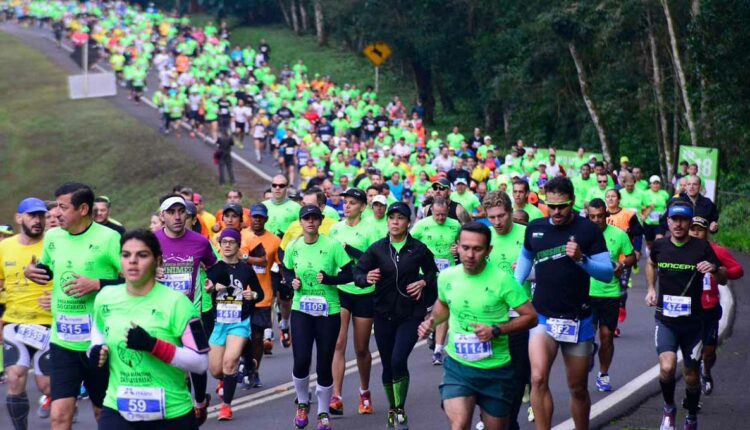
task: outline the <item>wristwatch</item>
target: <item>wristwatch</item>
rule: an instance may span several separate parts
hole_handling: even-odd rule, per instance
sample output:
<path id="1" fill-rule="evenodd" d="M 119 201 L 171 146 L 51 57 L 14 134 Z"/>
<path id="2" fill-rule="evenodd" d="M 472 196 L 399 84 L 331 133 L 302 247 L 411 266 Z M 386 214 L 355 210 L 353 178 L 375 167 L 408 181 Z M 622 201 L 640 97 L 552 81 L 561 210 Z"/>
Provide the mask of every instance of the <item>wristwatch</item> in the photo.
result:
<path id="1" fill-rule="evenodd" d="M 492 327 L 492 334 L 493 338 L 497 338 L 502 334 L 502 330 L 500 326 L 498 325 Z"/>

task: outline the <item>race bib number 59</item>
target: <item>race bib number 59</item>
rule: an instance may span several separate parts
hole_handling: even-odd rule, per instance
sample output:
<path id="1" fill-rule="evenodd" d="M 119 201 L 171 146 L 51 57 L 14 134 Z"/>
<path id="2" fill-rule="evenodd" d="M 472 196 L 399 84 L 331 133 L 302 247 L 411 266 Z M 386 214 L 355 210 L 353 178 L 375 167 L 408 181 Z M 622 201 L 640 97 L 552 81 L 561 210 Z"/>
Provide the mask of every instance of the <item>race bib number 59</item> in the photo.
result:
<path id="1" fill-rule="evenodd" d="M 163 388 L 138 387 L 119 386 L 117 392 L 117 407 L 122 417 L 129 421 L 151 421 L 164 419 L 165 405 L 165 396 Z"/>

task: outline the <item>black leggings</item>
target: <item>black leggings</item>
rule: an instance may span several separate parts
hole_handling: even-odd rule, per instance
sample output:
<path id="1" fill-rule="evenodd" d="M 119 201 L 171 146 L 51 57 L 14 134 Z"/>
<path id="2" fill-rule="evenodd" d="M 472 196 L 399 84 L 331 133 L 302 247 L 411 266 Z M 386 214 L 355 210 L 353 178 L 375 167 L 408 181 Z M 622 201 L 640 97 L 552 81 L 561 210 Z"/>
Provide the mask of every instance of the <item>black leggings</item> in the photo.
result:
<path id="1" fill-rule="evenodd" d="M 513 367 L 515 376 L 515 389 L 511 403 L 510 420 L 508 427 L 509 430 L 519 430 L 518 416 L 522 403 L 525 386 L 530 383 L 530 361 L 528 349 L 529 339 L 529 331 L 522 331 L 520 332 L 512 333 L 508 335 L 508 342 L 511 359 L 511 363 Z"/>
<path id="2" fill-rule="evenodd" d="M 98 429 L 101 430 L 198 430 L 199 427 L 196 421 L 195 415 L 192 410 L 187 414 L 176 418 L 164 420 L 131 422 L 122 417 L 119 412 L 108 407 L 103 407 L 101 416 L 98 422 Z"/>
<path id="3" fill-rule="evenodd" d="M 375 314 L 374 319 L 374 327 L 376 343 L 379 351 L 382 365 L 382 380 L 384 384 L 391 384 L 396 381 L 409 376 L 408 365 L 408 359 L 418 339 L 417 329 L 422 320 L 411 317 L 403 319 L 391 319 Z"/>
<path id="4" fill-rule="evenodd" d="M 293 356 L 293 376 L 299 380 L 309 376 L 312 357 L 313 342 L 315 343 L 317 352 L 316 361 L 316 370 L 318 378 L 318 385 L 325 387 L 333 385 L 332 362 L 341 322 L 340 314 L 330 315 L 326 317 L 313 316 L 297 311 L 292 311 L 290 319 Z"/>

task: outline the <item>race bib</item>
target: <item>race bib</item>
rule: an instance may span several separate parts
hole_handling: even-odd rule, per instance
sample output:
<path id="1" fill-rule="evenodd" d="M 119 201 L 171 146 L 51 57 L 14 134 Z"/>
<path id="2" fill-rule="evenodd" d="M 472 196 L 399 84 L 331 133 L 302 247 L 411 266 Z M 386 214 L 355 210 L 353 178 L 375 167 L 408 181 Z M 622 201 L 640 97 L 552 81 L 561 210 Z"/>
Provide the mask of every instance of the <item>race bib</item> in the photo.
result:
<path id="1" fill-rule="evenodd" d="M 19 324 L 17 327 L 16 339 L 30 347 L 40 350 L 45 349 L 48 343 L 50 330 L 47 327 L 39 325 L 23 324 Z"/>
<path id="2" fill-rule="evenodd" d="M 73 316 L 61 314 L 57 316 L 56 323 L 57 333 L 59 338 L 64 341 L 77 342 L 88 341 L 91 337 L 91 319 L 89 315 L 77 315 Z"/>
<path id="3" fill-rule="evenodd" d="M 491 341 L 481 342 L 475 334 L 455 334 L 453 337 L 455 347 L 457 355 L 461 358 L 468 361 L 478 361 L 492 356 L 492 348 Z"/>
<path id="4" fill-rule="evenodd" d="M 329 309 L 329 305 L 325 297 L 321 296 L 303 296 L 300 300 L 300 311 L 309 315 L 314 316 L 328 316 Z"/>
<path id="5" fill-rule="evenodd" d="M 265 274 L 267 270 L 266 271 L 266 266 L 252 265 L 252 267 L 255 273 L 258 274 Z"/>
<path id="6" fill-rule="evenodd" d="M 216 318 L 216 322 L 221 323 L 237 323 L 241 322 L 242 303 L 226 303 L 220 302 L 217 303 Z"/>
<path id="7" fill-rule="evenodd" d="M 707 273 L 705 273 L 703 279 L 703 291 L 710 291 L 711 289 L 711 275 Z"/>
<path id="8" fill-rule="evenodd" d="M 294 155 L 295 148 L 293 147 L 286 147 L 285 150 L 285 154 L 288 155 Z"/>
<path id="9" fill-rule="evenodd" d="M 648 217 L 648 220 L 654 222 L 659 222 L 660 218 L 662 214 L 661 212 L 653 211 L 651 211 Z"/>
<path id="10" fill-rule="evenodd" d="M 439 272 L 441 272 L 446 269 L 450 267 L 450 263 L 448 259 L 436 258 L 435 263 Z"/>
<path id="11" fill-rule="evenodd" d="M 184 294 L 189 295 L 192 289 L 192 273 L 173 273 L 171 274 L 165 274 L 163 282 L 165 285 L 171 289 Z"/>
<path id="12" fill-rule="evenodd" d="M 663 300 L 663 315 L 669 317 L 674 317 L 691 316 L 691 298 L 688 296 L 680 296 L 664 295 Z"/>
<path id="13" fill-rule="evenodd" d="M 550 318 L 546 320 L 547 333 L 551 335 L 557 342 L 577 343 L 579 331 L 579 321 L 567 319 Z"/>
<path id="14" fill-rule="evenodd" d="M 136 387 L 120 386 L 117 391 L 117 408 L 122 417 L 129 421 L 152 421 L 164 419 L 165 413 L 165 393 L 163 388 Z"/>

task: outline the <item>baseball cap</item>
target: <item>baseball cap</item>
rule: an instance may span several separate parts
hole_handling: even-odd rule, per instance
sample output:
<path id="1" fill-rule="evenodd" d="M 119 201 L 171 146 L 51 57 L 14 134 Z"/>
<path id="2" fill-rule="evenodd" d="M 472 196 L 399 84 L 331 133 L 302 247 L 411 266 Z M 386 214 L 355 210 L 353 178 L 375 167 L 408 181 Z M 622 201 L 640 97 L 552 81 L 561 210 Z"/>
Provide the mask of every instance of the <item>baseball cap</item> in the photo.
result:
<path id="1" fill-rule="evenodd" d="M 668 218 L 681 217 L 688 218 L 692 219 L 693 215 L 693 211 L 690 206 L 677 204 L 671 206 L 668 211 Z"/>
<path id="2" fill-rule="evenodd" d="M 657 175 L 652 175 L 649 179 L 649 183 L 652 183 L 657 182 L 661 183 L 660 177 Z"/>
<path id="3" fill-rule="evenodd" d="M 44 212 L 44 213 L 48 212 L 46 204 L 42 200 L 32 197 L 30 197 L 23 200 L 19 203 L 17 213 L 21 214 L 26 213 Z"/>
<path id="4" fill-rule="evenodd" d="M 484 141 L 492 140 L 491 136 L 487 135 L 484 137 Z"/>
<path id="5" fill-rule="evenodd" d="M 456 185 L 461 184 L 468 185 L 466 178 L 460 177 L 456 179 L 455 182 Z"/>
<path id="6" fill-rule="evenodd" d="M 438 184 L 439 185 L 443 187 L 450 188 L 451 184 L 449 180 L 446 178 L 445 177 L 438 179 L 439 180 L 433 182 L 432 185 Z"/>
<path id="7" fill-rule="evenodd" d="M 294 189 L 290 189 L 287 193 L 288 198 L 293 201 L 298 202 L 302 200 L 302 195 L 299 191 Z"/>
<path id="8" fill-rule="evenodd" d="M 267 218 L 268 218 L 268 210 L 266 206 L 262 204 L 258 203 L 254 204 L 251 208 L 251 216 L 261 216 Z"/>
<path id="9" fill-rule="evenodd" d="M 377 203 L 383 205 L 383 206 L 387 206 L 387 198 L 383 195 L 378 195 L 373 198 L 373 204 Z"/>
<path id="10" fill-rule="evenodd" d="M 540 160 L 537 164 L 537 166 L 542 166 L 543 164 L 546 168 L 547 164 L 544 160 Z"/>
<path id="11" fill-rule="evenodd" d="M 436 131 L 432 131 L 431 134 L 433 136 L 437 136 L 440 134 Z"/>
<path id="12" fill-rule="evenodd" d="M 165 211 L 169 209 L 173 206 L 177 204 L 181 205 L 186 208 L 186 204 L 184 198 L 180 196 L 173 196 L 164 200 L 160 206 L 160 211 Z"/>
<path id="13" fill-rule="evenodd" d="M 186 214 L 190 216 L 195 217 L 197 214 L 197 209 L 196 205 L 192 202 L 188 201 L 186 201 L 185 210 L 186 208 Z"/>
<path id="14" fill-rule="evenodd" d="M 692 219 L 692 226 L 699 226 L 705 229 L 709 229 L 709 224 L 708 220 L 703 217 L 698 216 L 694 216 Z"/>
<path id="15" fill-rule="evenodd" d="M 627 156 L 624 156 L 620 157 L 620 163 L 629 163 L 629 158 Z"/>
<path id="16" fill-rule="evenodd" d="M 323 215 L 319 207 L 315 205 L 306 205 L 301 208 L 299 215 L 300 220 L 301 219 L 308 216 L 315 216 L 322 219 Z"/>
<path id="17" fill-rule="evenodd" d="M 225 213 L 228 211 L 232 211 L 239 215 L 241 218 L 243 214 L 243 209 L 241 205 L 236 203 L 230 203 L 225 205 L 223 209 L 223 213 Z"/>
<path id="18" fill-rule="evenodd" d="M 539 179 L 537 182 L 537 186 L 540 187 L 546 186 L 547 180 L 548 179 Z"/>
<path id="19" fill-rule="evenodd" d="M 14 231 L 11 225 L 7 224 L 0 224 L 0 234 L 10 236 L 14 234 Z"/>
<path id="20" fill-rule="evenodd" d="M 394 213 L 398 213 L 410 219 L 411 215 L 411 211 L 410 207 L 406 204 L 401 202 L 396 202 L 389 207 L 387 211 L 387 215 Z"/>
<path id="21" fill-rule="evenodd" d="M 367 197 L 365 192 L 357 188 L 350 188 L 341 194 L 342 197 L 351 197 L 360 201 L 361 202 L 366 203 L 367 201 Z"/>

